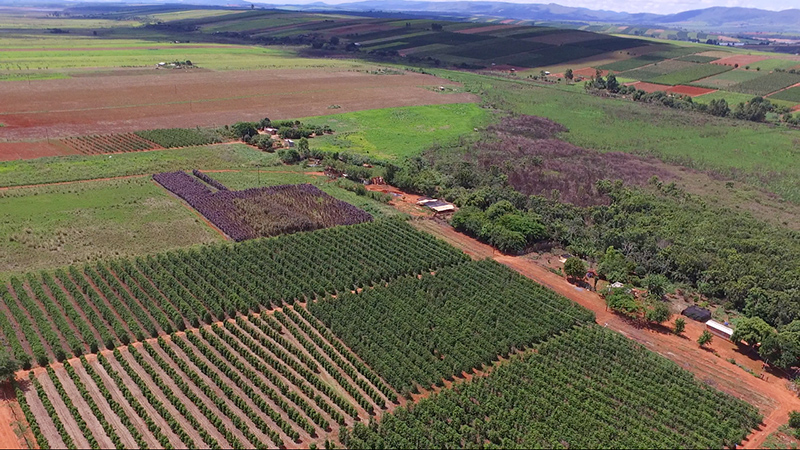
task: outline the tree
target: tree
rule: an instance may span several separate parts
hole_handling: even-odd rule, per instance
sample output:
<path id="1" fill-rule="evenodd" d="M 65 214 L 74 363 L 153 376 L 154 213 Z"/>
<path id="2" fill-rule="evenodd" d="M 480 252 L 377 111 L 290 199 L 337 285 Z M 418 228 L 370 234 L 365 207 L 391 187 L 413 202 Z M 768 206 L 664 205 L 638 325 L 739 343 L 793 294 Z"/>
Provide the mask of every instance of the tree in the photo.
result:
<path id="1" fill-rule="evenodd" d="M 303 137 L 297 141 L 297 149 L 299 154 L 304 158 L 309 156 L 309 143 L 307 138 Z"/>
<path id="2" fill-rule="evenodd" d="M 704 330 L 700 337 L 698 338 L 697 343 L 702 347 L 703 347 L 707 344 L 711 343 L 713 336 L 708 330 Z"/>
<path id="3" fill-rule="evenodd" d="M 627 282 L 629 278 L 629 274 L 635 269 L 635 264 L 630 261 L 618 250 L 611 245 L 600 259 L 598 266 L 599 275 L 603 278 L 611 282 Z"/>
<path id="4" fill-rule="evenodd" d="M 567 277 L 581 279 L 585 276 L 587 268 L 584 262 L 580 258 L 574 257 L 570 257 L 565 261 L 564 266 L 564 271 Z"/>
<path id="5" fill-rule="evenodd" d="M 233 132 L 235 137 L 239 139 L 243 139 L 247 136 L 256 136 L 258 133 L 256 126 L 253 122 L 237 122 L 230 127 L 231 131 Z"/>
<path id="6" fill-rule="evenodd" d="M 685 329 L 686 322 L 683 318 L 679 318 L 675 320 L 674 327 L 674 332 L 677 336 L 678 335 L 682 334 Z"/>
<path id="7" fill-rule="evenodd" d="M 606 78 L 605 85 L 606 83 L 606 89 L 610 92 L 615 93 L 619 92 L 620 88 L 620 85 L 615 76 L 613 73 L 609 73 Z"/>
<path id="8" fill-rule="evenodd" d="M 671 318 L 672 314 L 667 304 L 663 302 L 659 301 L 654 307 L 646 312 L 646 319 L 651 322 L 661 324 L 667 321 Z"/>
<path id="9" fill-rule="evenodd" d="M 720 99 L 718 100 L 713 100 L 709 103 L 708 108 L 708 113 L 715 116 L 720 117 L 727 117 L 730 113 L 730 107 L 725 99 Z"/>
<path id="10" fill-rule="evenodd" d="M 7 381 L 13 378 L 14 374 L 19 368 L 19 363 L 15 360 L 11 358 L 4 352 L 0 352 L 0 381 Z"/>
<path id="11" fill-rule="evenodd" d="M 641 311 L 641 306 L 637 303 L 635 298 L 624 288 L 614 288 L 605 298 L 607 306 L 613 311 L 617 312 L 632 318 L 636 318 Z"/>
<path id="12" fill-rule="evenodd" d="M 748 345 L 753 346 L 764 341 L 769 336 L 775 333 L 775 330 L 760 317 L 752 317 L 748 318 L 744 317 L 739 320 L 731 338 L 734 343 L 742 341 L 746 342 Z"/>
<path id="13" fill-rule="evenodd" d="M 669 284 L 668 280 L 665 275 L 659 274 L 648 274 L 642 281 L 644 286 L 652 297 L 660 299 L 666 292 L 666 288 Z"/>
<path id="14" fill-rule="evenodd" d="M 340 39 L 338 37 L 334 36 L 332 36 L 329 41 L 330 44 L 335 46 L 339 44 L 340 43 Z"/>
<path id="15" fill-rule="evenodd" d="M 564 77 L 565 75 L 565 78 L 571 81 L 572 79 L 573 81 L 574 75 L 573 70 L 570 68 L 568 68 L 565 72 Z"/>
<path id="16" fill-rule="evenodd" d="M 793 428 L 800 428 L 800 411 L 799 411 L 794 410 L 789 412 L 789 426 Z"/>

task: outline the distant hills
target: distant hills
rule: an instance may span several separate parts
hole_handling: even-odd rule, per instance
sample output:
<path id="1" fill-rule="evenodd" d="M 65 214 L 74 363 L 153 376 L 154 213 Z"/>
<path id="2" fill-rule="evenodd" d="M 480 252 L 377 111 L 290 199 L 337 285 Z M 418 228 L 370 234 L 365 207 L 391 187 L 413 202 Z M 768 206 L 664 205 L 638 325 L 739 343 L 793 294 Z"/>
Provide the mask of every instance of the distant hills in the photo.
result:
<path id="1" fill-rule="evenodd" d="M 548 4 L 527 4 L 486 1 L 465 2 L 453 1 L 375 0 L 367 0 L 358 2 L 330 5 L 321 2 L 299 6 L 293 5 L 297 9 L 369 11 L 385 11 L 412 12 L 453 16 L 488 16 L 522 20 L 560 22 L 594 22 L 673 27 L 710 31 L 743 32 L 793 32 L 800 33 L 800 9 L 792 9 L 781 11 L 771 11 L 753 8 L 729 7 L 714 7 L 665 15 L 645 13 L 629 13 L 564 6 L 552 3 Z"/>

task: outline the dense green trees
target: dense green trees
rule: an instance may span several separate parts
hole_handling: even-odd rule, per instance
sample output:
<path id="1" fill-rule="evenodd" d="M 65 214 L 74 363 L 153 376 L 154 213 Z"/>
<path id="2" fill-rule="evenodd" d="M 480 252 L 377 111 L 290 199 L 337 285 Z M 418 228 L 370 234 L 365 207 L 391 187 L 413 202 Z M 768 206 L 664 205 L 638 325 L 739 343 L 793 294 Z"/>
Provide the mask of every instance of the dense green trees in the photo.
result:
<path id="1" fill-rule="evenodd" d="M 509 253 L 520 253 L 528 246 L 546 237 L 546 229 L 536 214 L 520 211 L 509 200 L 501 200 L 492 204 L 484 211 L 474 206 L 466 206 L 457 211 L 453 216 L 451 224 L 458 230 L 475 237 L 496 247 L 501 251 Z"/>
<path id="2" fill-rule="evenodd" d="M 577 279 L 583 279 L 587 272 L 586 264 L 580 258 L 574 257 L 570 257 L 565 261 L 564 266 L 564 271 L 566 276 L 570 278 Z"/>
<path id="3" fill-rule="evenodd" d="M 339 437 L 348 448 L 694 448 L 718 448 L 735 446 L 762 420 L 757 409 L 735 398 L 709 388 L 672 362 L 613 332 L 597 326 L 573 329 L 538 346 L 538 351 L 512 357 L 510 362 L 498 366 L 486 377 L 476 377 L 470 382 L 455 385 L 411 406 L 399 408 L 376 423 L 358 424 L 351 430 L 343 429 Z"/>
<path id="4" fill-rule="evenodd" d="M 435 275 L 425 274 L 421 278 L 408 277 L 355 294 L 347 293 L 308 304 L 309 311 L 325 324 L 388 383 L 404 395 L 414 391 L 418 385 L 428 387 L 493 361 L 498 357 L 535 344 L 574 325 L 594 321 L 592 313 L 491 260 L 484 260 L 439 269 Z"/>

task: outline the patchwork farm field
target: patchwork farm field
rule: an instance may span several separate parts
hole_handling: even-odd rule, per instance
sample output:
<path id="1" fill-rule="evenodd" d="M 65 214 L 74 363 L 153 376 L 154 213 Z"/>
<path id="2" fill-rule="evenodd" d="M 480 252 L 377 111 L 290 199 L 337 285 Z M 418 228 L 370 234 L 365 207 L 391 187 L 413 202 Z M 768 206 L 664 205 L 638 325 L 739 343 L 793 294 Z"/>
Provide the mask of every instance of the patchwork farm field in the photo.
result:
<path id="1" fill-rule="evenodd" d="M 4 110 L 0 115 L 5 139 L 13 140 L 68 136 L 130 132 L 145 129 L 180 127 L 186 128 L 220 126 L 243 120 L 259 120 L 267 116 L 273 119 L 303 117 L 367 109 L 425 104 L 439 104 L 473 102 L 477 98 L 467 93 L 437 95 L 421 86 L 438 86 L 442 81 L 423 74 L 377 75 L 359 71 L 319 70 L 250 70 L 229 72 L 188 72 L 174 71 L 166 75 L 133 75 L 99 76 L 57 80 L 33 81 L 29 84 L 0 83 L 0 94 L 4 99 Z"/>

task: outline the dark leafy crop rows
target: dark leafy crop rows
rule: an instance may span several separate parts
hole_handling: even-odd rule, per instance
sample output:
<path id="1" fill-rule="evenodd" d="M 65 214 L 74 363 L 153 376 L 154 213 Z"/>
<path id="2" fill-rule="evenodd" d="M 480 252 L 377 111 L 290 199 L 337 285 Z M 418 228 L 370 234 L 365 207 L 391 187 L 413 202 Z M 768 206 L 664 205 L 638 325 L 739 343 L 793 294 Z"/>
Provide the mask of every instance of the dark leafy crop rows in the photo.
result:
<path id="1" fill-rule="evenodd" d="M 370 221 L 373 217 L 357 207 L 332 197 L 310 184 L 292 185 L 284 185 L 235 191 L 224 189 L 213 192 L 196 179 L 181 171 L 154 175 L 154 179 L 167 189 L 182 198 L 229 236 L 236 241 L 302 231 L 307 231 L 339 225 L 349 225 Z M 203 180 L 219 189 L 218 185 L 224 187 L 206 175 L 201 173 Z"/>
<path id="2" fill-rule="evenodd" d="M 495 262 L 487 260 L 440 269 L 435 275 L 426 274 L 421 279 L 410 277 L 357 294 L 346 293 L 309 304 L 309 311 L 323 322 L 384 379 L 403 394 L 413 391 L 416 385 L 427 387 L 494 361 L 498 357 L 535 344 L 574 325 L 593 321 L 592 313 Z"/>
<path id="3" fill-rule="evenodd" d="M 60 141 L 65 145 L 81 153 L 88 154 L 102 154 L 111 153 L 130 152 L 159 149 L 160 146 L 134 133 L 126 133 L 122 134 L 82 136 L 67 138 Z"/>
<path id="4" fill-rule="evenodd" d="M 465 261 L 466 256 L 431 236 L 418 232 L 402 221 L 380 221 L 227 245 L 211 246 L 200 249 L 174 251 L 154 256 L 115 260 L 84 266 L 16 278 L 8 285 L 0 285 L 0 298 L 4 305 L 0 319 L 0 330 L 5 336 L 5 349 L 27 369 L 35 363 L 45 367 L 51 360 L 97 352 L 102 347 L 112 349 L 116 346 L 226 318 L 329 293 L 346 292 L 405 275 L 422 273 Z"/>
<path id="5" fill-rule="evenodd" d="M 798 83 L 800 83 L 800 75 L 787 72 L 773 72 L 757 78 L 736 84 L 727 88 L 727 90 L 749 94 L 763 96 Z"/>
<path id="6" fill-rule="evenodd" d="M 302 443 L 330 432 L 332 423 L 348 426 L 385 407 L 385 399 L 377 394 L 378 389 L 389 399 L 398 396 L 365 366 L 346 362 L 323 335 L 332 336 L 331 332 L 317 322 L 312 326 L 291 308 L 284 308 L 284 328 L 270 314 L 239 316 L 237 320 L 146 341 L 140 346 L 115 349 L 113 355 L 98 355 L 98 368 L 84 357 L 64 363 L 63 369 L 50 367 L 40 375 L 30 374 L 34 395 L 39 398 L 65 446 L 72 448 L 85 437 L 95 449 L 109 441 L 117 448 L 125 448 L 132 437 L 138 448 L 145 449 L 155 439 L 163 448 L 174 448 L 169 433 L 189 448 L 206 446 L 211 448 L 282 447 L 289 443 Z M 30 410 L 24 391 L 20 390 L 23 410 L 42 449 L 60 445 L 54 432 L 49 430 L 49 439 L 40 428 L 43 418 L 37 418 Z M 311 347 L 325 350 L 308 352 L 291 343 L 295 339 L 307 342 Z M 59 411 L 53 405 L 53 393 L 67 406 L 67 411 Z M 56 392 L 48 392 L 41 384 L 45 378 L 53 382 Z M 79 431 L 63 424 L 73 420 L 79 423 Z M 125 383 L 122 373 L 133 381 Z M 113 425 L 118 421 L 125 429 Z"/>
<path id="7" fill-rule="evenodd" d="M 674 363 L 647 350 L 620 335 L 598 326 L 578 328 L 552 339 L 538 347 L 538 352 L 512 358 L 511 362 L 497 366 L 487 378 L 477 378 L 443 391 L 409 408 L 401 408 L 371 425 L 356 424 L 354 430 L 342 430 L 341 440 L 348 448 L 467 448 L 488 447 L 513 448 L 733 448 L 762 420 L 756 408 L 699 382 Z"/>
<path id="8" fill-rule="evenodd" d="M 155 143 L 165 148 L 170 148 L 205 145 L 214 143 L 218 143 L 222 141 L 219 135 L 212 131 L 196 129 L 190 129 L 175 128 L 171 129 L 158 129 L 135 132 L 139 137 Z"/>

